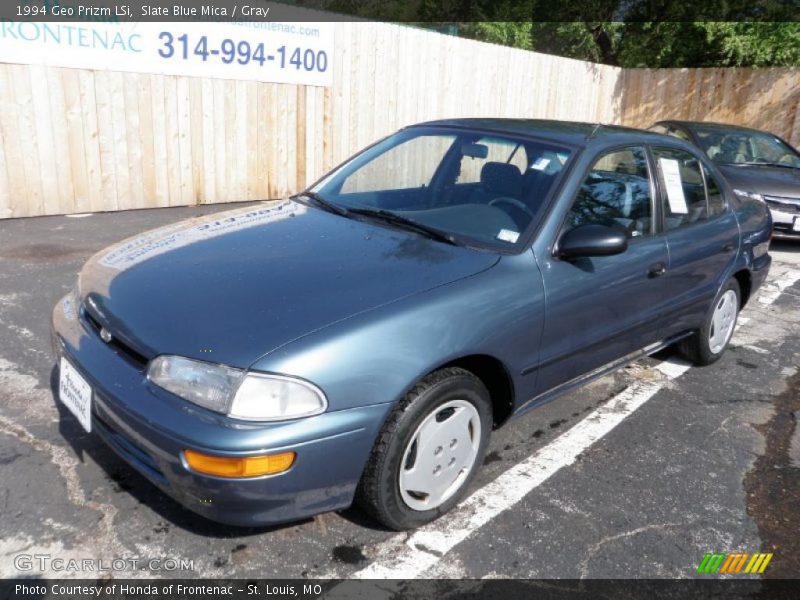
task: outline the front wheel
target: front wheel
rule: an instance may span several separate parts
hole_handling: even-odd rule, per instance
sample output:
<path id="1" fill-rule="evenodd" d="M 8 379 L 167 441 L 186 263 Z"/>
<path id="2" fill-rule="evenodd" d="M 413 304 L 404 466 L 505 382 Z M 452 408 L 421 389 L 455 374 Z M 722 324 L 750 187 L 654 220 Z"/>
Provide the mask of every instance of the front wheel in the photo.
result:
<path id="1" fill-rule="evenodd" d="M 696 365 L 703 366 L 716 362 L 724 352 L 728 345 L 736 325 L 740 304 L 740 286 L 735 278 L 731 278 L 720 291 L 711 307 L 704 326 L 692 335 L 679 343 L 679 349 L 684 356 Z"/>
<path id="2" fill-rule="evenodd" d="M 359 485 L 356 501 L 370 514 L 390 529 L 403 530 L 418 527 L 434 520 L 454 507 L 466 491 L 484 455 L 492 423 L 491 405 L 488 392 L 482 382 L 469 372 L 459 368 L 447 368 L 429 375 L 404 397 L 388 418 L 377 440 Z"/>

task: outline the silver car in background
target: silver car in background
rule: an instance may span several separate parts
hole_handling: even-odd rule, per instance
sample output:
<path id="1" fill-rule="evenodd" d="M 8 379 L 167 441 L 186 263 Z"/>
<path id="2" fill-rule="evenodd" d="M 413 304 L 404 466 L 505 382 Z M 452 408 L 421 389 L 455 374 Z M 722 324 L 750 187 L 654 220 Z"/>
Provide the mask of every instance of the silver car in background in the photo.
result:
<path id="1" fill-rule="evenodd" d="M 653 131 L 678 137 L 699 147 L 713 160 L 734 189 L 737 194 L 766 202 L 772 214 L 775 236 L 800 238 L 800 152 L 783 139 L 768 132 L 726 124 L 684 121 L 660 121 L 649 128 Z"/>

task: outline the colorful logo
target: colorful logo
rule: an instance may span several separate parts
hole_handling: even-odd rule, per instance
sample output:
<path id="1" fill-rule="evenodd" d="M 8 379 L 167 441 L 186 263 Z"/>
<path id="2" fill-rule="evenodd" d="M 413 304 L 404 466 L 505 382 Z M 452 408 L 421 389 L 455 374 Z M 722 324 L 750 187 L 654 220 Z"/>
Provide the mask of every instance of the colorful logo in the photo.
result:
<path id="1" fill-rule="evenodd" d="M 702 574 L 760 574 L 764 572 L 773 556 L 773 553 L 706 553 L 698 567 L 696 572 Z"/>

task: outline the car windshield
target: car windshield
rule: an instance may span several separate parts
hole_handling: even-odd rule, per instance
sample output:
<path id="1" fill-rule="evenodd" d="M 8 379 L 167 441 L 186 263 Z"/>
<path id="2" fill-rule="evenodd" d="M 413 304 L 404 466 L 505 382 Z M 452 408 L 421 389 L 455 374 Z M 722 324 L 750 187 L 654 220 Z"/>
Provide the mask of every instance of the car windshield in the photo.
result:
<path id="1" fill-rule="evenodd" d="M 412 128 L 395 134 L 364 151 L 319 182 L 309 192 L 324 209 L 348 209 L 350 216 L 368 219 L 390 227 L 404 227 L 440 241 L 484 247 L 509 249 L 517 243 L 525 230 L 541 217 L 544 201 L 570 156 L 570 151 L 557 145 L 491 133 Z"/>
<path id="2" fill-rule="evenodd" d="M 700 145 L 711 159 L 721 164 L 759 164 L 800 168 L 800 154 L 785 142 L 769 133 L 717 128 L 697 128 L 695 131 Z"/>

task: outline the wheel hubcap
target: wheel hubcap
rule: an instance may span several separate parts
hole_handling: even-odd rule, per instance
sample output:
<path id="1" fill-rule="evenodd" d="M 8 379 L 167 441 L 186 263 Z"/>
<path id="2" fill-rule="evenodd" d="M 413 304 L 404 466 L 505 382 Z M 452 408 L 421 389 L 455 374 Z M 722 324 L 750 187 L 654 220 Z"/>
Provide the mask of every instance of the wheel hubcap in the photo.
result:
<path id="1" fill-rule="evenodd" d="M 711 326 L 709 332 L 709 346 L 712 353 L 717 354 L 723 350 L 732 335 L 736 319 L 737 309 L 737 298 L 734 291 L 728 289 L 720 298 L 717 302 L 711 321 Z"/>
<path id="2" fill-rule="evenodd" d="M 400 493 L 404 502 L 413 510 L 430 510 L 441 505 L 458 491 L 473 468 L 480 444 L 481 434 L 480 416 L 473 404 L 463 400 L 452 400 L 438 407 L 425 417 L 411 438 L 404 452 L 399 478 Z"/>

